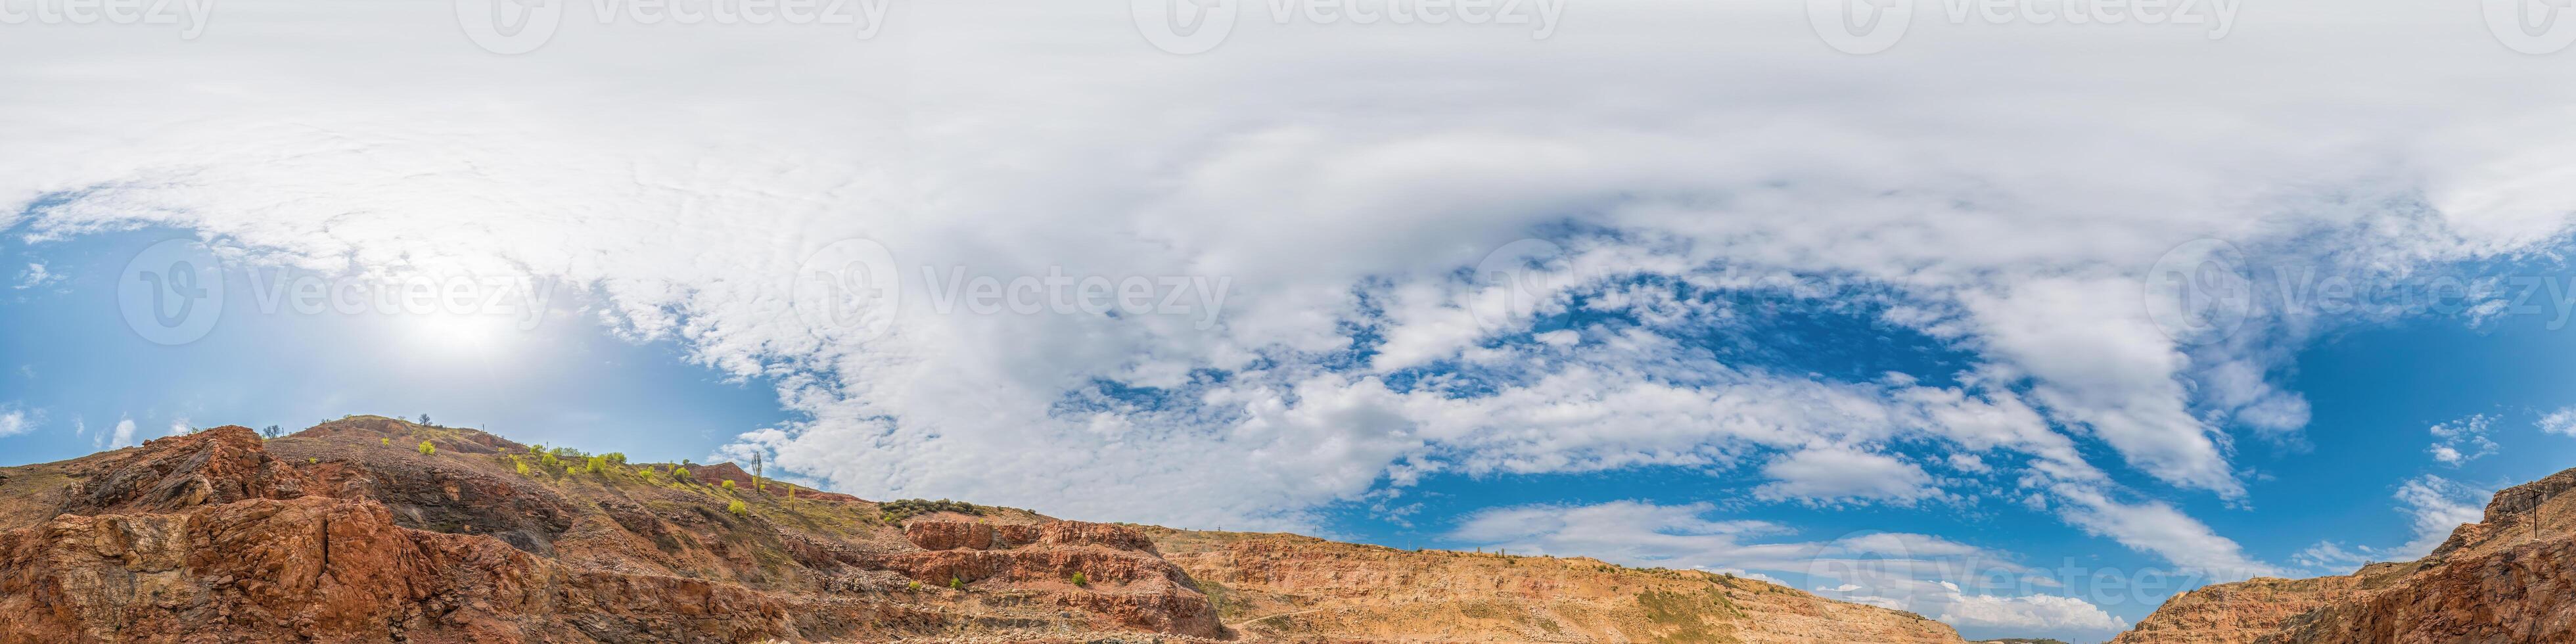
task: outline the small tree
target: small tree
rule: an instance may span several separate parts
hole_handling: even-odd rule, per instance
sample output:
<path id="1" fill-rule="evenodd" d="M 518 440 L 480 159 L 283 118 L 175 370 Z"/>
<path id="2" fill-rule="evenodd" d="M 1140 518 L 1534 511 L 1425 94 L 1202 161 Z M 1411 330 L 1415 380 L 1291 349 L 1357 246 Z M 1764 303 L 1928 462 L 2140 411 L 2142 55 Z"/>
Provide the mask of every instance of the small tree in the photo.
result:
<path id="1" fill-rule="evenodd" d="M 435 455 L 436 449 L 430 440 L 424 440 L 419 444 L 417 448 L 420 454 L 425 455 Z"/>
<path id="2" fill-rule="evenodd" d="M 728 511 L 738 516 L 748 515 L 748 506 L 744 501 L 737 499 L 730 502 L 727 507 Z"/>
<path id="3" fill-rule="evenodd" d="M 689 470 L 684 467 L 675 467 L 673 471 L 673 477 L 675 481 L 685 483 L 694 482 Z"/>
<path id="4" fill-rule="evenodd" d="M 417 424 L 427 426 L 432 426 L 432 421 L 430 415 L 426 414 L 423 414 L 419 416 Z"/>
<path id="5" fill-rule="evenodd" d="M 1071 578 L 1071 582 L 1078 587 L 1087 587 L 1087 576 L 1082 572 L 1076 571 Z"/>
<path id="6" fill-rule="evenodd" d="M 260 431 L 264 438 L 273 440 L 283 436 L 282 428 L 278 425 L 271 424 Z"/>

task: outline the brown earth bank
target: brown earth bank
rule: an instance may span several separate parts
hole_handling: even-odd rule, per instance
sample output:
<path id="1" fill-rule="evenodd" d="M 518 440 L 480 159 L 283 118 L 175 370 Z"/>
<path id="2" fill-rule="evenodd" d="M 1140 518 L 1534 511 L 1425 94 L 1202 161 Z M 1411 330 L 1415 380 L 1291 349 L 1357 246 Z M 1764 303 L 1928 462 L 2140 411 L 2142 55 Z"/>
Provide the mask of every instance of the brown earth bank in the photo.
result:
<path id="1" fill-rule="evenodd" d="M 242 427 L 217 428 L 63 462 L 0 468 L 0 644 L 90 642 L 657 642 L 874 641 L 1019 642 L 1775 642 L 1960 643 L 1950 627 L 1911 614 L 1831 601 L 1774 584 L 1701 572 L 1627 569 L 1592 560 L 1389 549 L 1280 534 L 1217 533 L 1058 520 L 1028 511 L 943 501 L 877 502 L 767 482 L 732 464 L 639 464 L 616 455 L 526 445 L 481 432 L 358 415 L 269 441 Z"/>
<path id="2" fill-rule="evenodd" d="M 2349 575 L 2297 580 L 2266 578 L 2209 586 L 2173 597 L 2113 644 L 2503 644 L 2576 642 L 2576 494 L 2576 468 L 2496 493 L 2479 523 L 2459 525 L 2445 542 L 2419 561 L 2370 564 Z"/>

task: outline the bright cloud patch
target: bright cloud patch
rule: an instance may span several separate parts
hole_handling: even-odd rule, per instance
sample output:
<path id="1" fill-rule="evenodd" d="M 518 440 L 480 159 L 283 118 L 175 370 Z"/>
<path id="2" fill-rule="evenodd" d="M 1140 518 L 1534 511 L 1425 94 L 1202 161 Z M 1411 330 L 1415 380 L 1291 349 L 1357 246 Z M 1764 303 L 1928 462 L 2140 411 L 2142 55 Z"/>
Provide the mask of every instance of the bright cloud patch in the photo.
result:
<path id="1" fill-rule="evenodd" d="M 2486 436 L 2493 420 L 2491 416 L 2479 414 L 2432 426 L 2428 431 L 2437 441 L 2427 449 L 2434 461 L 2455 467 L 2476 459 L 2494 454 L 2499 446 Z M 2548 420 L 2545 416 L 2542 421 L 2545 427 Z"/>
<path id="2" fill-rule="evenodd" d="M 0 438 L 26 433 L 33 430 L 42 420 L 41 412 L 32 412 L 12 404 L 13 405 L 0 405 Z"/>

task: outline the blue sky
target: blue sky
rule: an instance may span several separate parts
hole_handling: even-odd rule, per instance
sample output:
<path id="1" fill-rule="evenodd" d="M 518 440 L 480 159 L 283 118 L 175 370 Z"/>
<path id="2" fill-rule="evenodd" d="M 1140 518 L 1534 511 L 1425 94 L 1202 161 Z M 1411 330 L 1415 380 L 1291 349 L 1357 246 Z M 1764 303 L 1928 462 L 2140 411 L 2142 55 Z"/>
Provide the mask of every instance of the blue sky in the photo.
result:
<path id="1" fill-rule="evenodd" d="M 280 0 L 230 0 L 183 21 L 4 24 L 0 151 L 0 461 L 46 461 L 219 422 L 296 427 L 349 413 L 401 414 L 650 459 L 761 457 L 805 482 L 873 498 L 950 497 L 1102 520 L 1313 533 L 1393 545 L 1496 549 L 1761 574 L 1834 598 L 1918 611 L 1975 635 L 2104 640 L 2175 591 L 2207 581 L 2329 573 L 2424 552 L 2500 487 L 2576 465 L 2576 394 L 2563 387 L 2571 271 L 2560 260 L 2576 232 L 2576 74 L 2560 42 L 2461 5 L 2383 0 L 2262 3 L 2192 21 L 2026 24 L 2017 12 L 1831 20 L 1857 3 L 1566 2 L 1524 21 L 1364 22 L 1321 3 L 1286 17 L 1259 3 L 1186 36 L 1123 3 L 892 3 L 884 16 L 731 25 L 647 20 L 648 4 L 540 3 L 563 19 L 504 35 L 471 0 L 310 8 Z"/>

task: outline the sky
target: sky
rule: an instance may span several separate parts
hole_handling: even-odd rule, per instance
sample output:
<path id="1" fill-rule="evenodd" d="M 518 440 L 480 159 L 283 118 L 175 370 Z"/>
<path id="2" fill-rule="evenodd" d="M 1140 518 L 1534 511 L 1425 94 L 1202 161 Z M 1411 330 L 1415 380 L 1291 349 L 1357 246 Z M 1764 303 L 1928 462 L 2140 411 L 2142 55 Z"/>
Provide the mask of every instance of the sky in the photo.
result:
<path id="1" fill-rule="evenodd" d="M 192 0 L 109 11 L 71 0 L 8 0 L 0 15 L 0 369 L 0 463 L 48 462 L 214 424 L 300 427 L 351 413 L 401 415 L 650 460 L 764 458 L 791 479 L 869 498 L 953 498 L 1085 519 L 1312 534 L 1403 547 L 1473 548 L 1735 572 L 1941 619 L 1970 636 L 2105 640 L 2181 589 L 2256 576 L 2312 576 L 2421 554 L 2480 511 L 2490 491 L 2576 465 L 2576 391 L 2567 388 L 2576 274 L 2565 263 L 2576 178 L 2576 25 L 2543 3 L 1661 1 L 952 3 L 585 2 Z"/>

